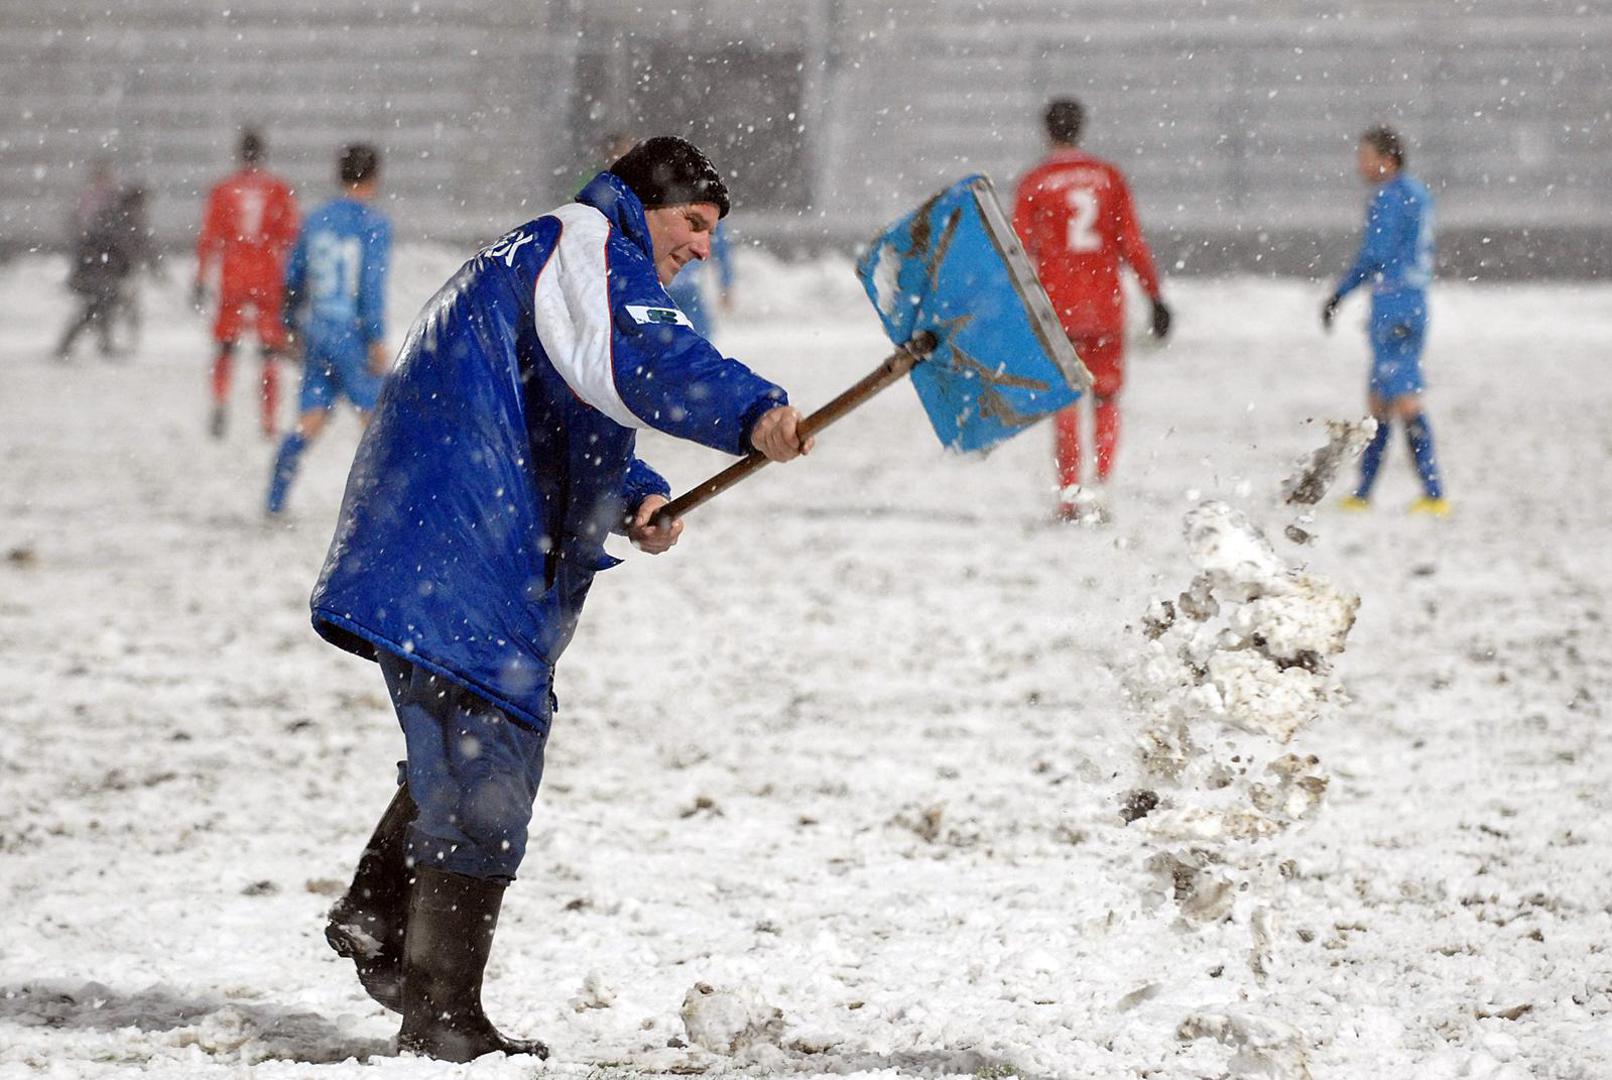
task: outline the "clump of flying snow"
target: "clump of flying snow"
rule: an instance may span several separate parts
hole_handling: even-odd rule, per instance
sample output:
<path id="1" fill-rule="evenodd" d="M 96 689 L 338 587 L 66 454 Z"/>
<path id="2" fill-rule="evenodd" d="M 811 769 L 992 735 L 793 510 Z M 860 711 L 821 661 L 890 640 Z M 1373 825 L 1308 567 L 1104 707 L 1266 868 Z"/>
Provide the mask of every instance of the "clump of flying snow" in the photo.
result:
<path id="1" fill-rule="evenodd" d="M 1324 579 L 1287 564 L 1247 516 L 1223 502 L 1208 501 L 1188 512 L 1183 533 L 1199 573 L 1175 600 L 1156 601 L 1143 621 L 1149 641 L 1127 679 L 1134 701 L 1142 708 L 1143 771 L 1162 780 L 1181 782 L 1188 771 L 1209 790 L 1221 790 L 1250 775 L 1246 755 L 1237 753 L 1229 760 L 1193 743 L 1192 726 L 1206 722 L 1212 730 L 1230 728 L 1285 744 L 1337 697 L 1337 688 L 1330 676 L 1330 658 L 1342 651 L 1360 601 Z"/>
<path id="2" fill-rule="evenodd" d="M 1296 471 L 1284 480 L 1281 490 L 1285 503 L 1308 506 L 1319 504 L 1335 479 L 1339 468 L 1348 460 L 1359 455 L 1374 436 L 1379 422 L 1370 416 L 1358 421 L 1327 421 L 1329 441 L 1300 462 Z"/>
<path id="3" fill-rule="evenodd" d="M 1204 501 L 1185 514 L 1182 537 L 1197 572 L 1178 597 L 1154 601 L 1142 621 L 1146 642 L 1124 679 L 1137 720 L 1135 785 L 1122 796 L 1121 818 L 1144 838 L 1144 867 L 1156 904 L 1169 904 L 1187 929 L 1236 920 L 1249 927 L 1246 970 L 1261 987 L 1280 969 L 1277 948 L 1281 896 L 1295 867 L 1281 848 L 1284 833 L 1315 818 L 1330 782 L 1317 755 L 1292 748 L 1293 739 L 1335 705 L 1342 696 L 1330 666 L 1346 645 L 1360 598 L 1284 558 L 1247 514 L 1221 501 Z M 1233 1049 L 1231 1075 L 1308 1079 L 1303 1035 L 1285 1024 L 1257 1015 L 1204 1011 L 1180 1021 L 1181 1039 L 1211 1038 Z M 1332 425 L 1329 443 L 1303 466 L 1307 481 L 1288 480 L 1285 494 L 1304 488 L 1303 502 L 1319 501 L 1349 449 L 1362 444 L 1359 425 Z"/>
<path id="4" fill-rule="evenodd" d="M 1296 543 L 1309 543 L 1313 538 L 1306 526 L 1314 519 L 1310 510 L 1324 498 L 1343 464 L 1361 453 L 1377 431 L 1378 421 L 1369 416 L 1357 421 L 1327 421 L 1328 441 L 1296 464 L 1295 471 L 1284 480 L 1280 491 L 1286 504 L 1305 508 L 1298 521 L 1290 523 L 1283 530 L 1286 537 Z"/>
<path id="5" fill-rule="evenodd" d="M 1288 568 L 1263 534 L 1249 522 L 1245 515 L 1226 504 L 1213 500 L 1204 502 L 1188 513 L 1184 521 L 1184 535 L 1190 555 L 1199 569 L 1199 575 L 1222 600 L 1242 600 L 1272 589 L 1279 589 Z"/>

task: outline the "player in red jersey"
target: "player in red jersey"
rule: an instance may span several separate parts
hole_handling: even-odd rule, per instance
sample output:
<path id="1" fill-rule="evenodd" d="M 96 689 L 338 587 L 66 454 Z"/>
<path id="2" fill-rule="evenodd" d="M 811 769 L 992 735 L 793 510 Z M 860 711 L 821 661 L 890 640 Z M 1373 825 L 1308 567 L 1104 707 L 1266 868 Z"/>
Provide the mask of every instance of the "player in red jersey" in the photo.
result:
<path id="1" fill-rule="evenodd" d="M 1017 190 L 1013 224 L 1035 265 L 1062 325 L 1094 379 L 1096 480 L 1105 483 L 1112 473 L 1119 426 L 1118 397 L 1123 384 L 1124 299 L 1120 278 L 1121 263 L 1129 265 L 1152 302 L 1151 329 L 1160 340 L 1169 333 L 1171 314 L 1162 299 L 1159 277 L 1135 217 L 1131 194 L 1123 174 L 1112 164 L 1076 149 L 1085 117 L 1080 102 L 1063 99 L 1051 102 L 1043 116 L 1051 152 L 1022 178 Z M 1056 416 L 1056 453 L 1060 491 L 1060 517 L 1070 521 L 1090 511 L 1101 518 L 1107 511 L 1091 489 L 1082 489 L 1078 406 L 1070 406 Z"/>
<path id="2" fill-rule="evenodd" d="M 246 130 L 238 147 L 241 167 L 214 187 L 209 196 L 197 248 L 196 307 L 205 309 L 206 281 L 214 263 L 219 265 L 218 310 L 213 332 L 218 348 L 212 371 L 212 435 L 223 437 L 234 353 L 250 314 L 263 353 L 262 396 L 262 425 L 265 435 L 275 434 L 279 379 L 274 362 L 287 348 L 287 333 L 281 318 L 285 258 L 297 235 L 298 221 L 295 200 L 286 182 L 261 167 L 265 144 L 257 131 Z"/>

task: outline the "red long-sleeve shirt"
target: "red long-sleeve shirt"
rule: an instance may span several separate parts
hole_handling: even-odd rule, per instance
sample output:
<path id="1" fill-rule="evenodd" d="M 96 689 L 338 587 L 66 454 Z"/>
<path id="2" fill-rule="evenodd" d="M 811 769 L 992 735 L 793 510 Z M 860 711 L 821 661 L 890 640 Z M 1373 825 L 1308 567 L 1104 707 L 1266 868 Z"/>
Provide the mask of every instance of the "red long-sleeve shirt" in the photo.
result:
<path id="1" fill-rule="evenodd" d="M 285 256 L 295 241 L 298 227 L 297 207 L 290 187 L 274 174 L 249 166 L 229 175 L 210 191 L 197 248 L 198 279 L 203 278 L 214 261 L 221 263 L 221 277 L 227 290 L 233 283 L 257 282 L 266 276 L 278 279 L 282 273 Z"/>
<path id="2" fill-rule="evenodd" d="M 1013 226 L 1032 259 L 1066 333 L 1073 337 L 1117 334 L 1124 328 L 1124 301 L 1119 274 L 1122 262 L 1130 266 L 1150 298 L 1161 295 L 1155 264 L 1138 225 L 1129 188 L 1122 173 L 1110 163 L 1073 148 L 1056 150 L 1024 176 L 1017 189 Z"/>

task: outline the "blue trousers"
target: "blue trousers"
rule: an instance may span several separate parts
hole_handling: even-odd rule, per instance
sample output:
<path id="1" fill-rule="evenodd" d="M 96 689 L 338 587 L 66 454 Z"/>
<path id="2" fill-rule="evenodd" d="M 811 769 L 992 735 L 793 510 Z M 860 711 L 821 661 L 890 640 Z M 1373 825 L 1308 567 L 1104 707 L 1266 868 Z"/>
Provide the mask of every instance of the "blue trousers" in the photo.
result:
<path id="1" fill-rule="evenodd" d="M 406 851 L 411 863 L 475 878 L 511 883 L 524 856 L 534 800 L 542 777 L 546 735 L 512 719 L 491 703 L 458 685 L 383 651 L 379 660 L 405 739 L 407 760 L 400 764 L 420 813 L 409 828 Z"/>

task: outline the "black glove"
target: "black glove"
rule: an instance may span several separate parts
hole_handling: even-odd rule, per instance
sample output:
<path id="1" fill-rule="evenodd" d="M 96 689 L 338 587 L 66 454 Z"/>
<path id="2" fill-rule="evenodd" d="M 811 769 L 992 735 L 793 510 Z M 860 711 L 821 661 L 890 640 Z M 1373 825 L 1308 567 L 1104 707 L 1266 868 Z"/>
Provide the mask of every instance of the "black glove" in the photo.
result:
<path id="1" fill-rule="evenodd" d="M 1170 308 L 1160 299 L 1156 298 L 1152 300 L 1151 325 L 1151 332 L 1153 337 L 1161 341 L 1168 337 L 1172 323 L 1172 314 Z"/>
<path id="2" fill-rule="evenodd" d="M 1339 306 L 1342 298 L 1338 294 L 1334 294 L 1327 299 L 1321 311 L 1321 322 L 1324 330 L 1330 332 Z"/>

